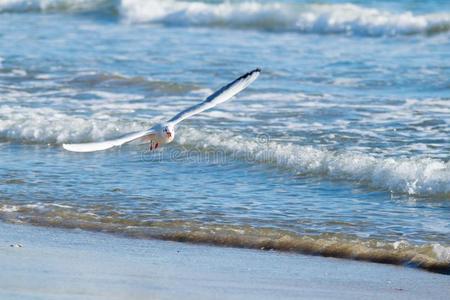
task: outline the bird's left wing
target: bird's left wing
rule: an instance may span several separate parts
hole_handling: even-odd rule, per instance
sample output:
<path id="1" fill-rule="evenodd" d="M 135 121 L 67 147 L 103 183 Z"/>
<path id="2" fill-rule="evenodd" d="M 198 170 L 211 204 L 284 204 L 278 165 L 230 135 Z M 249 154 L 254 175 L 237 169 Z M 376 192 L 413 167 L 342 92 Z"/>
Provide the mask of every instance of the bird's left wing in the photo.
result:
<path id="1" fill-rule="evenodd" d="M 69 151 L 76 152 L 91 152 L 104 150 L 125 144 L 141 138 L 150 136 L 155 133 L 152 129 L 147 130 L 130 133 L 117 139 L 107 141 L 99 142 L 88 143 L 74 144 L 63 144 L 63 148 Z"/>
<path id="2" fill-rule="evenodd" d="M 228 100 L 241 91 L 247 87 L 254 81 L 255 81 L 260 74 L 261 70 L 259 68 L 254 70 L 243 75 L 227 85 L 218 90 L 209 96 L 202 102 L 187 109 L 179 113 L 167 122 L 175 125 L 189 117 L 204 111 L 213 107 Z"/>

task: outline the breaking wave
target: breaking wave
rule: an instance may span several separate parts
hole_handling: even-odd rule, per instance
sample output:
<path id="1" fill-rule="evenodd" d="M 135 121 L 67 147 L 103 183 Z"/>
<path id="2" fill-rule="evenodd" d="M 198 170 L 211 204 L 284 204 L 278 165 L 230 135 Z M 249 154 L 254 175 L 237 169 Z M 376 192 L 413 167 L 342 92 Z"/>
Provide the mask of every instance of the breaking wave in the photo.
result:
<path id="1" fill-rule="evenodd" d="M 411 195 L 432 196 L 439 196 L 446 197 L 450 196 L 450 162 L 427 158 L 379 158 L 363 153 L 346 151 L 342 152 L 330 151 L 309 146 L 303 146 L 292 144 L 283 144 L 276 142 L 270 142 L 269 137 L 262 136 L 256 139 L 248 139 L 244 137 L 225 133 L 217 134 L 206 134 L 202 131 L 194 129 L 185 129 L 177 141 L 181 144 L 207 150 L 211 148 L 225 149 L 237 157 L 252 161 L 273 164 L 279 167 L 286 168 L 302 175 L 317 175 L 335 179 L 346 180 L 366 184 L 372 187 L 397 193 L 403 193 Z"/>
<path id="2" fill-rule="evenodd" d="M 18 223 L 65 228 L 73 228 L 118 234 L 141 239 L 151 238 L 184 242 L 211 244 L 221 246 L 250 248 L 254 249 L 286 251 L 307 254 L 360 260 L 383 263 L 408 265 L 442 273 L 450 273 L 450 247 L 436 243 L 431 244 L 415 245 L 403 240 L 392 242 L 373 239 L 361 239 L 357 237 L 328 233 L 303 235 L 281 229 L 219 224 L 206 224 L 190 221 L 180 220 L 164 221 L 158 220 L 152 221 L 148 220 L 130 219 L 112 214 L 105 214 L 105 208 L 98 208 L 98 214 L 94 211 L 79 211 L 69 205 L 49 204 L 40 203 L 19 205 L 5 204 L 0 204 L 0 220 L 14 223 Z"/>
<path id="3" fill-rule="evenodd" d="M 15 13 L 38 12 L 79 12 L 102 11 L 106 12 L 115 10 L 115 6 L 120 1 L 110 0 L 0 0 L 0 12 Z"/>
<path id="4" fill-rule="evenodd" d="M 164 1 L 148 0 L 97 0 L 93 1 L 81 0 L 0 0 L 0 12 L 59 12 L 80 12 L 93 11 L 111 13 L 130 23 L 152 23 L 176 26 L 206 26 L 230 28 L 247 28 L 274 31 L 288 31 L 302 33 L 329 34 L 343 34 L 369 36 L 386 36 L 420 34 L 430 34 L 450 31 L 450 13 L 414 14 L 410 12 L 397 13 L 350 4 L 299 4 L 272 2 L 259 2 L 253 1 L 237 2 L 208 3 L 197 1 L 180 1 L 168 0 Z"/>
<path id="5" fill-rule="evenodd" d="M 354 182 L 394 193 L 445 198 L 450 197 L 450 162 L 437 159 L 412 157 L 408 158 L 394 157 L 388 158 L 376 157 L 366 153 L 348 151 L 338 152 L 311 146 L 307 146 L 271 141 L 268 136 L 252 137 L 242 136 L 229 131 L 214 132 L 183 127 L 178 130 L 175 143 L 187 151 L 193 150 L 206 151 L 224 151 L 229 157 L 259 163 L 264 163 L 287 169 L 300 175 L 322 176 L 329 178 Z M 113 138 L 132 131 L 142 130 L 149 125 L 148 120 L 132 122 L 115 117 L 105 119 L 103 115 L 95 115 L 88 120 L 81 116 L 70 116 L 58 111 L 48 108 L 33 109 L 0 105 L 0 134 L 0 140 L 24 143 L 53 144 L 59 144 L 67 142 L 83 142 Z"/>
<path id="6" fill-rule="evenodd" d="M 108 120 L 101 115 L 94 116 L 94 119 L 88 121 L 84 118 L 80 116 L 69 116 L 57 110 L 49 108 L 41 108 L 33 109 L 3 105 L 0 108 L 0 141 L 10 141 L 22 143 L 44 144 L 59 144 L 70 141 L 72 142 L 77 141 L 81 142 L 86 141 L 110 138 L 131 131 L 139 130 L 143 128 L 142 124 L 138 122 L 127 122 L 117 118 L 108 116 Z"/>

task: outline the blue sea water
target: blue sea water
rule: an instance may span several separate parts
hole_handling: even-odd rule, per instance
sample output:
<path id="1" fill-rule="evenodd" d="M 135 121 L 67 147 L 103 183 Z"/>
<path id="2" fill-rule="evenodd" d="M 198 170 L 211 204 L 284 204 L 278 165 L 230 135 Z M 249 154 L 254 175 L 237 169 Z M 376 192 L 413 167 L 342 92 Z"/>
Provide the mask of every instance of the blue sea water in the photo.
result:
<path id="1" fill-rule="evenodd" d="M 50 1 L 0 0 L 0 217 L 2 221 L 101 231 L 141 238 L 158 238 L 229 246 L 273 249 L 400 264 L 411 264 L 434 270 L 450 272 L 450 3 L 446 1 L 217 1 L 151 1 L 137 0 L 109 1 L 59 0 Z M 231 101 L 179 124 L 173 144 L 151 153 L 145 145 L 129 145 L 117 150 L 86 154 L 64 152 L 61 143 L 97 141 L 116 137 L 131 131 L 145 129 L 200 101 L 216 89 L 255 67 L 264 70 L 258 80 Z"/>

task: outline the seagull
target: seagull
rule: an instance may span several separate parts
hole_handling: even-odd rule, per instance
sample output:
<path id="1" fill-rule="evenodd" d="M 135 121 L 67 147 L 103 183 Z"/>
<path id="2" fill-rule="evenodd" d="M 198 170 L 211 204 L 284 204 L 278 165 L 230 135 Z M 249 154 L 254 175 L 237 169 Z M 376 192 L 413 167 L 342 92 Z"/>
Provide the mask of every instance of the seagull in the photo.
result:
<path id="1" fill-rule="evenodd" d="M 74 152 L 90 152 L 106 150 L 111 148 L 118 147 L 136 140 L 140 140 L 149 143 L 149 149 L 154 150 L 163 145 L 172 142 L 175 136 L 175 128 L 180 122 L 190 117 L 200 113 L 228 100 L 249 86 L 252 82 L 256 80 L 262 70 L 257 68 L 241 76 L 225 86 L 221 88 L 209 96 L 203 101 L 179 113 L 166 122 L 157 124 L 146 130 L 129 133 L 117 139 L 99 142 L 75 144 L 63 144 L 63 149 Z"/>

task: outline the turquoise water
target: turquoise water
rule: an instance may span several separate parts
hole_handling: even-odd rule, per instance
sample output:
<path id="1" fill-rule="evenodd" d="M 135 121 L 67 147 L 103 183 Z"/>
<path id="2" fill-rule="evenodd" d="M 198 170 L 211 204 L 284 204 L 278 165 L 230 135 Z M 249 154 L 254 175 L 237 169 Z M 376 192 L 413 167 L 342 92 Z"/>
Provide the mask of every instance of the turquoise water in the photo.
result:
<path id="1" fill-rule="evenodd" d="M 393 263 L 410 264 L 448 272 L 450 263 L 450 32 L 450 4 L 446 1 L 400 1 L 395 4 L 376 1 L 284 1 L 280 2 L 83 1 L 18 1 L 0 1 L 0 218 L 5 221 L 102 231 L 142 238 L 157 238 L 232 246 L 284 250 Z M 98 141 L 146 128 L 201 100 L 216 89 L 255 67 L 264 70 L 258 80 L 230 102 L 181 123 L 173 143 L 156 152 L 149 152 L 145 146 L 131 145 L 115 150 L 89 154 L 63 152 L 62 143 Z"/>

